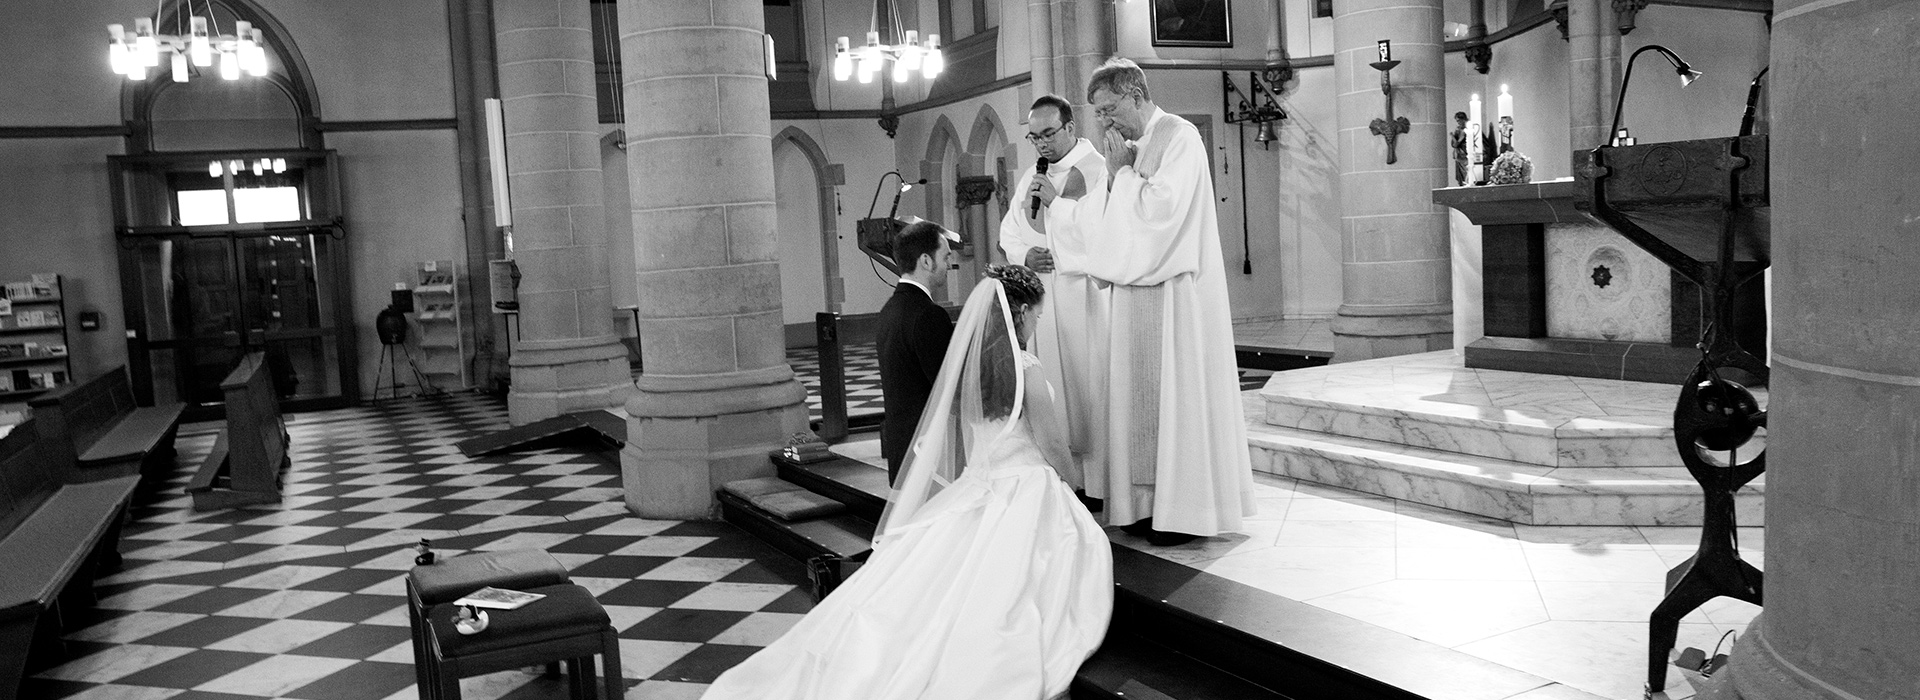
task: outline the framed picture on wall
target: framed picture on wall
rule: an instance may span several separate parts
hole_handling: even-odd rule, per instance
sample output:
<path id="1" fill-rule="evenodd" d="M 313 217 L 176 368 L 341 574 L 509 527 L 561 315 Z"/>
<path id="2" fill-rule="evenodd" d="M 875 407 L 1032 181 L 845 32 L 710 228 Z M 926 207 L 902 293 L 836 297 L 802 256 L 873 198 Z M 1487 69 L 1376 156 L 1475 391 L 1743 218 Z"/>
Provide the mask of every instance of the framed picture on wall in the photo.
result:
<path id="1" fill-rule="evenodd" d="M 1232 47 L 1230 0 L 1151 0 L 1152 44 L 1156 46 L 1185 47 Z"/>

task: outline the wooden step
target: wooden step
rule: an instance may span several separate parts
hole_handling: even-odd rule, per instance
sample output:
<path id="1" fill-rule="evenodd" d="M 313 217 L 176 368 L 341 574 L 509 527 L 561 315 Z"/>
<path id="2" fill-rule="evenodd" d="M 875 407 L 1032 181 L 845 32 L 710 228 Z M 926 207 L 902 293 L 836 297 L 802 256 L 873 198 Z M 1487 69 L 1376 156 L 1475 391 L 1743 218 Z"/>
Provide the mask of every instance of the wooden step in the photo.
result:
<path id="1" fill-rule="evenodd" d="M 803 464 L 776 454 L 772 459 L 781 478 L 846 505 L 853 514 L 870 522 L 878 522 L 885 505 L 889 490 L 885 469 L 836 454 L 830 460 Z"/>

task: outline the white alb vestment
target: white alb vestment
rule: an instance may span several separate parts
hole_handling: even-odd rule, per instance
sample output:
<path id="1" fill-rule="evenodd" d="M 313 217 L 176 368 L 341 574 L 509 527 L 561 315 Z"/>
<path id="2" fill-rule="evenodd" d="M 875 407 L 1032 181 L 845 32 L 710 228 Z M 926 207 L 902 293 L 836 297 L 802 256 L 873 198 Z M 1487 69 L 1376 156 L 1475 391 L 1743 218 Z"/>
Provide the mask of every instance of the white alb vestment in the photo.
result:
<path id="1" fill-rule="evenodd" d="M 1109 314 L 1092 329 L 1094 364 L 1103 368 L 1112 392 L 1107 396 L 1107 451 L 1103 474 L 1088 472 L 1087 494 L 1104 499 L 1108 524 L 1127 524 L 1152 516 L 1155 530 L 1210 536 L 1240 527 L 1242 517 L 1255 513 L 1249 454 L 1235 358 L 1230 309 L 1207 154 L 1196 127 L 1155 107 L 1138 144 L 1134 163 L 1115 171 L 1106 187 L 1094 187 L 1076 208 L 1077 229 L 1098 238 L 1098 254 L 1088 257 L 1085 270 L 1109 296 Z"/>
<path id="2" fill-rule="evenodd" d="M 1052 251 L 1054 272 L 1041 275 L 1047 291 L 1041 303 L 1042 312 L 1034 329 L 1031 351 L 1040 358 L 1042 370 L 1050 384 L 1058 390 L 1062 424 L 1067 425 L 1074 466 L 1061 476 L 1076 488 L 1084 488 L 1084 464 L 1105 462 L 1105 377 L 1094 371 L 1089 354 L 1090 320 L 1106 315 L 1106 294 L 1095 295 L 1091 280 L 1085 276 L 1088 242 L 1075 225 L 1076 200 L 1060 197 L 1041 207 L 1038 219 L 1031 217 L 1030 193 L 1036 170 L 1030 166 L 1023 172 L 1013 192 L 1023 193 L 1001 220 L 998 243 L 1010 263 L 1024 265 L 1029 251 L 1037 246 Z M 1087 191 L 1103 186 L 1106 175 L 1105 161 L 1088 140 L 1081 137 L 1059 162 L 1051 163 L 1046 175 L 1059 193 L 1066 191 L 1071 173 L 1079 173 Z"/>

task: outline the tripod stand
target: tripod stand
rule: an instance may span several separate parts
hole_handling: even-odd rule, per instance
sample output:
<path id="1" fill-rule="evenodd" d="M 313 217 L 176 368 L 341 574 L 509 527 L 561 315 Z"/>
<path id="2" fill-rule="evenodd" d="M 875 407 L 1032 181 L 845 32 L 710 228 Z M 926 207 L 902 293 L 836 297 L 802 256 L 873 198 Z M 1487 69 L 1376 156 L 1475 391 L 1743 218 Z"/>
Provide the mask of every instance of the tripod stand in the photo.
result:
<path id="1" fill-rule="evenodd" d="M 382 349 L 376 368 L 376 382 L 373 394 L 373 401 L 381 401 L 382 383 L 383 378 L 388 400 L 400 398 L 400 387 L 409 386 L 398 381 L 396 346 L 399 355 L 404 357 L 414 378 L 415 395 L 425 394 L 431 388 L 406 344 L 407 328 L 404 314 L 397 306 L 389 306 L 381 311 L 376 320 L 376 331 L 382 343 Z"/>

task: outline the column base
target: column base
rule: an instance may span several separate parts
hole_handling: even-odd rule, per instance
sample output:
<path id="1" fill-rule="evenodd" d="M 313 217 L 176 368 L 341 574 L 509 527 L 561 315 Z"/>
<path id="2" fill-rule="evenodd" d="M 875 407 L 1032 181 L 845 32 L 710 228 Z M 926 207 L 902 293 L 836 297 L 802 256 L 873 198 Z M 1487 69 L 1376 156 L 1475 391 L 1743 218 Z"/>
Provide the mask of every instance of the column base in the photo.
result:
<path id="1" fill-rule="evenodd" d="M 1865 696 L 1853 694 L 1813 677 L 1792 663 L 1782 658 L 1767 640 L 1764 613 L 1749 624 L 1747 634 L 1741 637 L 1734 646 L 1728 668 L 1733 688 L 1741 700 L 1864 700 Z"/>
<path id="2" fill-rule="evenodd" d="M 1453 345 L 1452 316 L 1450 307 L 1443 311 L 1391 313 L 1382 314 L 1360 313 L 1344 306 L 1330 324 L 1335 337 L 1335 352 L 1332 362 L 1338 363 L 1451 349 Z"/>
<path id="3" fill-rule="evenodd" d="M 806 389 L 789 375 L 784 382 L 698 391 L 639 391 L 628 403 L 626 448 L 620 450 L 620 483 L 626 487 L 626 508 L 641 518 L 667 518 L 671 520 L 713 520 L 721 515 L 713 493 L 728 481 L 774 476 L 774 464 L 767 455 L 787 444 L 787 437 L 806 430 Z M 706 402 L 715 414 L 687 414 L 692 404 Z"/>
<path id="4" fill-rule="evenodd" d="M 515 425 L 522 425 L 577 411 L 605 408 L 621 404 L 632 391 L 626 348 L 614 335 L 592 338 L 519 343 L 509 361 L 513 383 L 508 395 L 509 422 Z"/>

